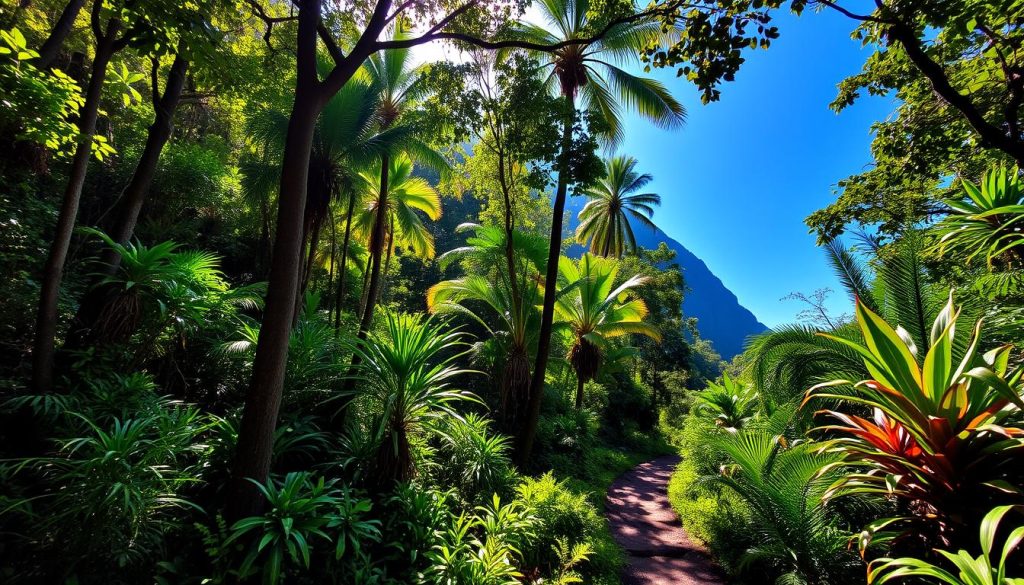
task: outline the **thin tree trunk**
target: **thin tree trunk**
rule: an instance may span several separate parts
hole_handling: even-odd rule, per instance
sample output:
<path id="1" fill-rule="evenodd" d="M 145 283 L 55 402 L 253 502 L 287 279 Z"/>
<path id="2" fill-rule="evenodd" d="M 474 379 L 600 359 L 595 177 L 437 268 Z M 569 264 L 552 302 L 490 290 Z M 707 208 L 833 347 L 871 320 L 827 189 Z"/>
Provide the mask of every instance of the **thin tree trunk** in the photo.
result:
<path id="1" fill-rule="evenodd" d="M 38 51 L 39 55 L 35 63 L 39 68 L 44 70 L 50 67 L 61 49 L 86 1 L 87 0 L 69 0 L 53 28 L 49 36 Z"/>
<path id="2" fill-rule="evenodd" d="M 378 197 L 378 205 L 369 244 L 371 259 L 370 274 L 365 308 L 361 318 L 358 334 L 359 339 L 363 340 L 372 324 L 374 311 L 380 288 L 381 282 L 382 257 L 384 252 L 385 238 L 387 230 L 388 191 L 389 185 L 389 165 L 390 159 L 388 154 L 384 154 L 381 158 L 380 187 Z"/>
<path id="3" fill-rule="evenodd" d="M 127 244 L 133 235 L 141 210 L 144 205 L 154 178 L 162 151 L 173 133 L 173 120 L 183 90 L 189 62 L 180 54 L 183 48 L 179 46 L 179 52 L 171 66 L 163 94 L 154 101 L 154 120 L 149 129 L 145 146 L 133 173 L 118 202 L 115 211 L 115 222 L 108 231 L 108 235 L 118 243 Z M 78 348 L 86 341 L 89 331 L 93 328 L 107 298 L 107 292 L 99 286 L 104 277 L 115 274 L 121 262 L 121 256 L 114 248 L 106 247 L 100 255 L 98 272 L 81 302 L 72 325 L 68 343 Z M 154 84 L 154 96 L 159 92 Z M 151 83 L 157 83 L 155 74 Z"/>
<path id="4" fill-rule="evenodd" d="M 334 282 L 336 267 L 337 241 L 337 231 L 333 214 L 329 208 L 328 217 L 331 228 L 331 242 L 329 258 L 329 264 L 328 279 L 325 290 L 327 291 L 327 302 L 324 304 L 328 305 L 329 309 L 333 309 L 330 305 L 330 294 L 334 289 Z M 330 320 L 330 310 L 328 312 L 328 320 Z"/>
<path id="5" fill-rule="evenodd" d="M 577 387 L 575 399 L 575 407 L 577 411 L 582 410 L 583 406 L 585 381 L 584 383 L 583 378 L 577 375 Z"/>
<path id="6" fill-rule="evenodd" d="M 342 246 L 342 254 L 339 269 L 338 287 L 336 301 L 336 306 L 335 331 L 337 335 L 340 331 L 341 320 L 345 294 L 345 287 L 347 278 L 346 267 L 348 256 L 348 250 L 350 241 L 352 220 L 355 202 L 355 193 L 350 193 L 349 203 L 346 218 L 346 226 Z"/>
<path id="7" fill-rule="evenodd" d="M 394 232 L 392 223 L 392 228 L 388 230 L 388 239 L 386 251 L 386 258 L 383 266 L 382 275 L 382 281 L 385 280 L 390 270 L 390 266 L 393 255 L 393 244 Z M 380 302 L 380 301 L 384 296 L 384 292 L 387 287 L 387 283 L 385 281 L 380 288 L 375 304 Z"/>
<path id="8" fill-rule="evenodd" d="M 111 19 L 104 35 L 99 39 L 84 102 L 80 111 L 78 125 L 80 134 L 58 218 L 53 241 L 43 269 L 42 282 L 33 349 L 32 387 L 38 393 L 47 393 L 52 390 L 55 340 L 57 325 L 59 296 L 64 266 L 73 233 L 85 178 L 92 153 L 92 145 L 107 66 L 116 49 L 115 44 L 121 25 L 119 20 Z"/>
<path id="9" fill-rule="evenodd" d="M 569 174 L 568 163 L 572 140 L 572 134 L 575 115 L 575 106 L 573 100 L 569 97 L 563 128 L 558 179 L 554 206 L 544 287 L 544 294 L 535 365 L 529 392 L 526 419 L 518 441 L 517 460 L 521 468 L 529 462 L 539 420 L 550 348 L 553 323 L 555 298 L 557 293 L 558 262 L 561 253 L 562 233 Z"/>

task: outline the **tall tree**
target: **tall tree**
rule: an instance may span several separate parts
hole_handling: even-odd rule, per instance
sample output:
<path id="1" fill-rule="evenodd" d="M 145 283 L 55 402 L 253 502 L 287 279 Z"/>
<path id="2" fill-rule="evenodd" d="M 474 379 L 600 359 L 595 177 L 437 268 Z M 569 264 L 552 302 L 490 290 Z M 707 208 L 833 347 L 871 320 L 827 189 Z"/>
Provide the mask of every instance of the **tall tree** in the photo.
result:
<path id="1" fill-rule="evenodd" d="M 653 193 L 637 193 L 654 179 L 649 173 L 640 174 L 635 171 L 637 161 L 634 157 L 618 156 L 605 161 L 606 176 L 584 194 L 591 199 L 578 214 L 580 222 L 575 235 L 579 242 L 585 244 L 589 241 L 590 252 L 599 256 L 621 258 L 626 252 L 635 253 L 637 248 L 634 232 L 630 222 L 631 218 L 640 224 L 654 230 L 658 229 L 651 220 L 654 211 L 653 206 L 660 205 L 661 197 Z"/>
<path id="2" fill-rule="evenodd" d="M 585 43 L 575 43 L 549 53 L 546 65 L 550 70 L 547 78 L 552 89 L 559 92 L 565 103 L 555 196 L 537 353 L 530 386 L 528 412 L 519 440 L 518 456 L 521 463 L 529 459 L 539 417 L 549 354 L 557 288 L 558 260 L 561 251 L 564 211 L 572 170 L 573 130 L 577 117 L 577 101 L 594 113 L 605 126 L 604 137 L 613 144 L 621 140 L 623 130 L 619 101 L 661 127 L 678 127 L 685 119 L 685 110 L 659 81 L 633 75 L 609 62 L 636 59 L 640 51 L 653 42 L 659 25 L 648 18 L 612 25 L 601 38 Z M 586 38 L 589 31 L 601 26 L 593 21 L 589 1 L 545 0 L 538 5 L 551 30 L 532 24 L 522 24 L 515 33 L 537 45 L 555 45 L 569 40 Z"/>

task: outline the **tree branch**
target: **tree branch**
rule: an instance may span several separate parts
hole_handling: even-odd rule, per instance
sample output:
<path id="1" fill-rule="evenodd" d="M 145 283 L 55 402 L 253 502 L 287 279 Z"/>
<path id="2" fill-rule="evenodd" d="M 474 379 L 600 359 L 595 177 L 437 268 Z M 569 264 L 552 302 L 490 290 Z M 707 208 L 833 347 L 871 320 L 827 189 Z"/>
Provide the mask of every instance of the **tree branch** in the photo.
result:
<path id="1" fill-rule="evenodd" d="M 832 9 L 840 13 L 849 18 L 863 22 L 871 22 L 883 24 L 893 24 L 892 22 L 872 15 L 862 15 L 854 13 L 830 0 L 815 0 L 816 3 Z M 877 3 L 880 9 L 882 5 Z"/>
<path id="2" fill-rule="evenodd" d="M 921 40 L 913 29 L 905 23 L 900 22 L 891 26 L 888 31 L 889 37 L 901 45 L 909 59 L 930 83 L 934 91 L 951 106 L 960 112 L 969 124 L 981 138 L 982 144 L 1002 151 L 1014 158 L 1019 165 L 1024 166 L 1024 145 L 1019 136 L 1009 136 L 1001 128 L 988 122 L 969 97 L 959 92 L 950 82 L 943 67 L 932 59 L 925 51 Z"/>

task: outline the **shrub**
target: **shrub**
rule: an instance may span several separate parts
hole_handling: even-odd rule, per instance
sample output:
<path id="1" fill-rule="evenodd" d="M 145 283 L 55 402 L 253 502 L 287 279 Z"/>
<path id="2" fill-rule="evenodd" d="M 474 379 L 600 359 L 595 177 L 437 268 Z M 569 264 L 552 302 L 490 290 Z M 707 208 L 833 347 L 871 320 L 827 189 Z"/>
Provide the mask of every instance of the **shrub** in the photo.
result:
<path id="1" fill-rule="evenodd" d="M 457 485 L 463 500 L 475 502 L 494 494 L 509 495 L 515 476 L 509 455 L 512 440 L 503 435 L 492 433 L 490 420 L 471 413 L 461 419 L 453 417 L 447 420 L 440 432 L 442 446 L 440 453 L 442 463 L 437 466 L 438 485 Z"/>

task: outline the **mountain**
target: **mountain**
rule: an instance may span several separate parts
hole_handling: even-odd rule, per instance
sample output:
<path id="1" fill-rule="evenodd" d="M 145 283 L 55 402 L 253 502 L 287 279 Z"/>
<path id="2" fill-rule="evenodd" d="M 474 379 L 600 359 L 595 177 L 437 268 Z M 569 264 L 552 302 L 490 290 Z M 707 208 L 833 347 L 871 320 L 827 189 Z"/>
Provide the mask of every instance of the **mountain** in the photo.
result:
<path id="1" fill-rule="evenodd" d="M 741 305 L 736 297 L 708 267 L 705 263 L 682 245 L 659 229 L 655 230 L 632 223 L 638 245 L 650 249 L 657 248 L 660 242 L 664 242 L 677 253 L 676 261 L 682 269 L 688 290 L 683 300 L 683 312 L 685 316 L 698 318 L 698 329 L 702 338 L 710 340 L 723 359 L 730 360 L 743 351 L 745 341 L 749 336 L 761 333 L 768 329 L 764 324 L 760 323 L 753 313 Z M 566 207 L 567 238 L 574 232 L 578 223 L 577 214 L 585 203 L 585 197 L 571 197 Z M 570 248 L 569 253 L 579 256 L 584 250 L 582 246 L 575 245 Z"/>

